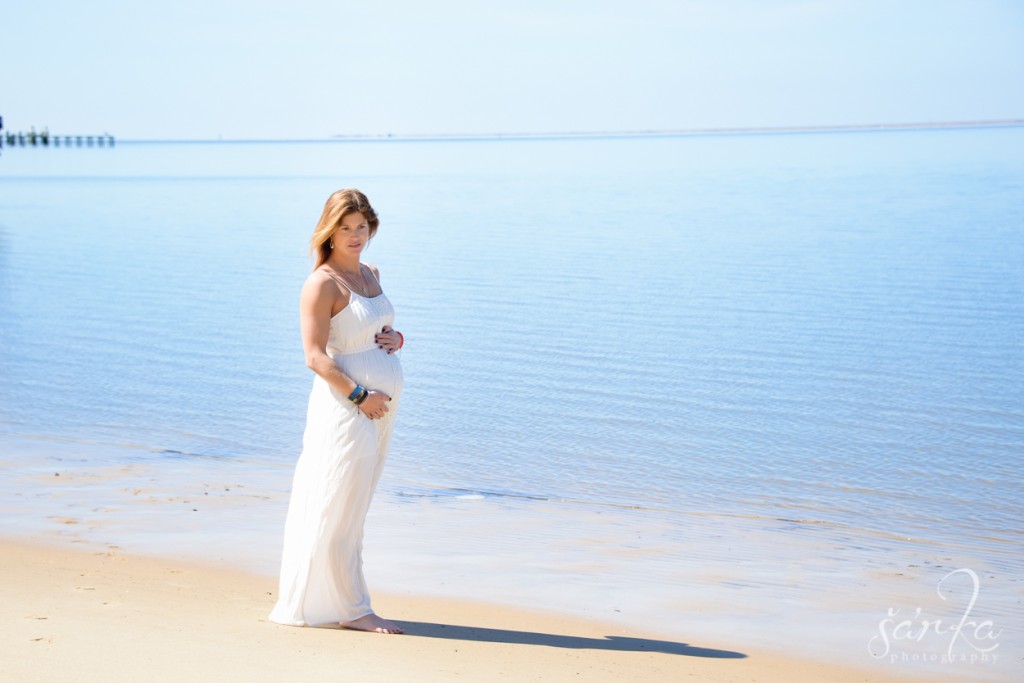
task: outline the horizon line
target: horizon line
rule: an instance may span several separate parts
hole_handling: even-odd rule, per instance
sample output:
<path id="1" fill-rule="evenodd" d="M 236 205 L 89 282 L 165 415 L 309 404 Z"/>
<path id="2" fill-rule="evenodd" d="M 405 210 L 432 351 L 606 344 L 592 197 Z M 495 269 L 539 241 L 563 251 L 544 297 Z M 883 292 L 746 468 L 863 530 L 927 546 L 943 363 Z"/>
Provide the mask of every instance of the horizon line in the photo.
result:
<path id="1" fill-rule="evenodd" d="M 1024 118 L 1008 118 L 1004 119 L 860 124 L 835 124 L 788 126 L 722 127 L 704 128 L 652 129 L 589 131 L 506 132 L 394 133 L 336 134 L 327 137 L 307 138 L 116 138 L 118 143 L 298 143 L 347 142 L 462 141 L 633 138 L 675 137 L 729 135 L 804 134 L 842 132 L 880 132 L 908 130 L 1016 127 L 1024 126 Z"/>
<path id="2" fill-rule="evenodd" d="M 782 126 L 729 127 L 669 129 L 651 129 L 600 131 L 507 132 L 475 133 L 373 134 L 336 134 L 331 138 L 342 139 L 362 139 L 366 138 L 403 139 L 464 137 L 607 137 L 611 136 L 640 137 L 751 133 L 800 132 L 895 129 L 900 128 L 932 128 L 1017 126 L 1024 125 L 1024 119 L 993 119 L 987 120 L 860 124 L 838 124 Z"/>

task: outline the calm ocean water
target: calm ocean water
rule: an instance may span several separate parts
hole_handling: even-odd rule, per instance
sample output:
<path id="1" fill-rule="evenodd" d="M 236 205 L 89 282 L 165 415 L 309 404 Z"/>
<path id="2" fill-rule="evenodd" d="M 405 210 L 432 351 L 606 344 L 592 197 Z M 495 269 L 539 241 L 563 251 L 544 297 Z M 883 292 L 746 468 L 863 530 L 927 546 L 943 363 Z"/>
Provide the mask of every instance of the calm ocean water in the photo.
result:
<path id="1" fill-rule="evenodd" d="M 445 497 L 469 492 L 638 507 L 664 514 L 730 515 L 828 525 L 968 551 L 1019 571 L 1024 505 L 1024 128 L 873 133 L 581 140 L 263 144 L 122 144 L 113 149 L 9 149 L 0 160 L 0 426 L 8 436 L 119 444 L 275 466 L 290 464 L 298 454 L 311 375 L 304 365 L 298 331 L 297 296 L 310 267 L 305 247 L 326 196 L 352 185 L 368 193 L 383 221 L 365 259 L 378 265 L 408 345 L 402 352 L 407 385 L 383 491 L 404 495 Z"/>

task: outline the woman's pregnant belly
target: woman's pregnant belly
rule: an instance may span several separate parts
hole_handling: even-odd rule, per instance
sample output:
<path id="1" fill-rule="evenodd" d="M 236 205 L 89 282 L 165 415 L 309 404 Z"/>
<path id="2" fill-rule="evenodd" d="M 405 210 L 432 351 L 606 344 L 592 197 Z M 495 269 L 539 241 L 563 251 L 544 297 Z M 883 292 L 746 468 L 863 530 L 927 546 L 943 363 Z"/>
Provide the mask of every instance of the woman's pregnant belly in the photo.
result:
<path id="1" fill-rule="evenodd" d="M 397 406 L 403 387 L 403 376 L 401 366 L 397 356 L 377 348 L 373 348 L 358 352 L 331 356 L 341 370 L 352 379 L 369 390 L 374 390 L 386 393 Z"/>

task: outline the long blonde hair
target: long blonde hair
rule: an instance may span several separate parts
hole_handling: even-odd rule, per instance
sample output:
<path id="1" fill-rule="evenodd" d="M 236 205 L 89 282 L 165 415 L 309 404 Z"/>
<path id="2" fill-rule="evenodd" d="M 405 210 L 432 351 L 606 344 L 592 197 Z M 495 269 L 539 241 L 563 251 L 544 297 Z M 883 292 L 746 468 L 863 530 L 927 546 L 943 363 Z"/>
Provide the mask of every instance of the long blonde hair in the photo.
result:
<path id="1" fill-rule="evenodd" d="M 369 237 L 372 239 L 376 232 L 379 224 L 379 220 L 367 197 L 357 189 L 343 189 L 333 193 L 326 202 L 321 216 L 315 228 L 310 241 L 310 253 L 314 260 L 314 270 L 327 261 L 332 252 L 331 239 L 344 218 L 349 215 L 358 212 L 363 214 L 369 225 Z"/>

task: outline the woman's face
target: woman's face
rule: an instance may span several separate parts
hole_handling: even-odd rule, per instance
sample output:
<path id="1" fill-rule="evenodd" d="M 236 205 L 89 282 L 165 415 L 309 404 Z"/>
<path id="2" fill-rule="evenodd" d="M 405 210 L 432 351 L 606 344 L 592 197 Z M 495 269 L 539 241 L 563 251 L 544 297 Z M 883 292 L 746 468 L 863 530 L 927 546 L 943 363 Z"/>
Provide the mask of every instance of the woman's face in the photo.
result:
<path id="1" fill-rule="evenodd" d="M 352 254 L 357 256 L 361 253 L 369 239 L 369 225 L 364 215 L 360 212 L 355 212 L 344 217 L 333 235 L 334 250 L 343 253 Z"/>

